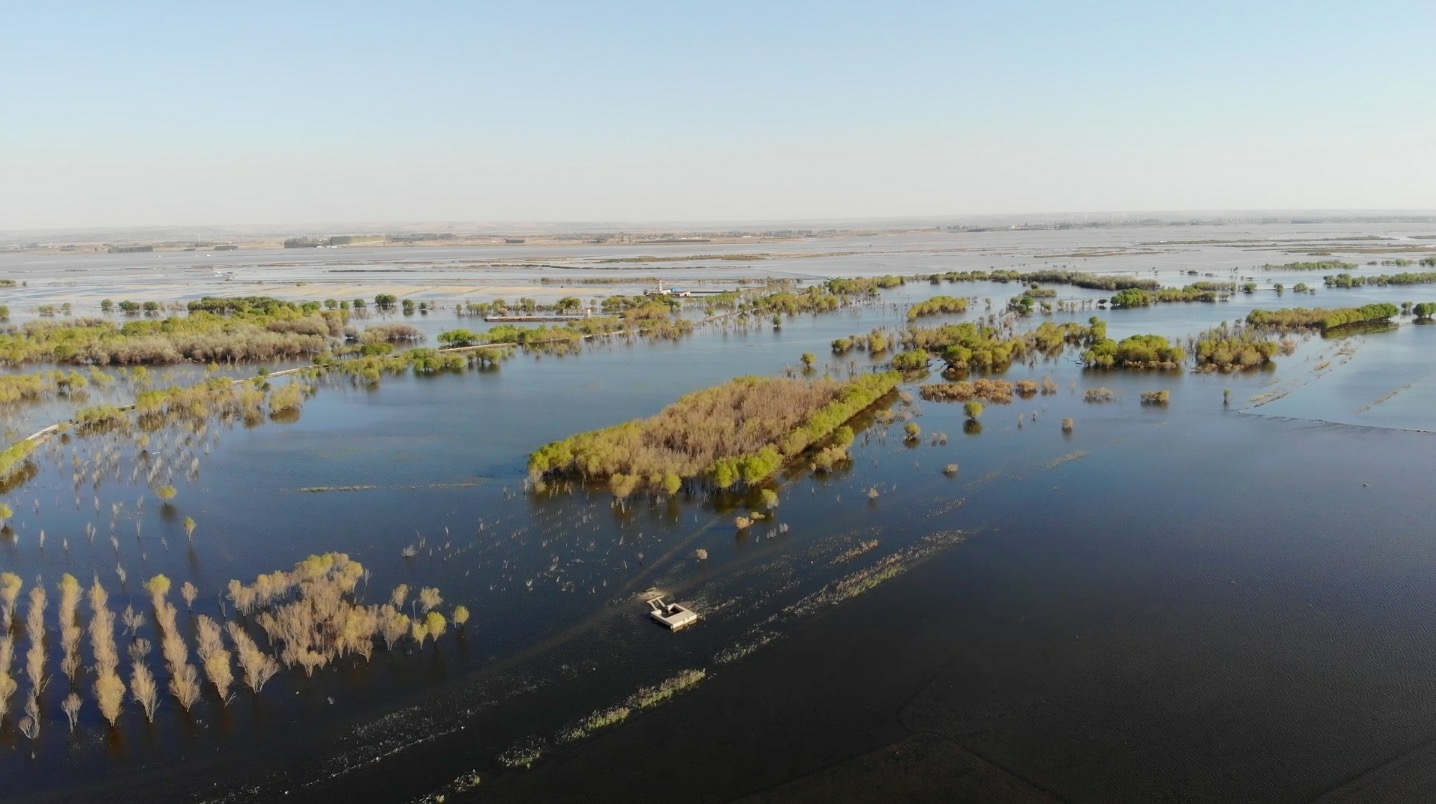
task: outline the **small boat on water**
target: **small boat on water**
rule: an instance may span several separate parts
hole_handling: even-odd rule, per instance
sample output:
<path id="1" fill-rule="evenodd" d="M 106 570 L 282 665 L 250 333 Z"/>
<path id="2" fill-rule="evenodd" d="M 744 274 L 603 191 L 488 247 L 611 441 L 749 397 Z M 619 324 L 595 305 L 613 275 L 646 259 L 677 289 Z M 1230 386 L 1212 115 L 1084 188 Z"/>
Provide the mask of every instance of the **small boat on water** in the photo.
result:
<path id="1" fill-rule="evenodd" d="M 665 603 L 662 596 L 650 598 L 647 602 L 650 607 L 650 617 L 671 630 L 675 631 L 693 623 L 698 619 L 698 615 L 690 609 L 678 603 Z"/>

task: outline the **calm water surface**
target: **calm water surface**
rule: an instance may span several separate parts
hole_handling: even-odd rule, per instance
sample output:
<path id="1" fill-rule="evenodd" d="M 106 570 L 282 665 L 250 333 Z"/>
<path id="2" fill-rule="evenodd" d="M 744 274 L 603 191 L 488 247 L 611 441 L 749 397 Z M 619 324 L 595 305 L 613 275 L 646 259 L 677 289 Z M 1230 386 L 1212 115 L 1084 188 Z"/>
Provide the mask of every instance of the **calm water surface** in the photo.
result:
<path id="1" fill-rule="evenodd" d="M 921 445 L 904 445 L 900 426 L 864 420 L 851 467 L 822 478 L 798 469 L 784 477 L 774 518 L 738 533 L 731 520 L 758 501 L 693 495 L 616 507 L 600 488 L 539 495 L 524 489 L 526 454 L 544 441 L 654 413 L 681 394 L 743 374 L 781 374 L 809 351 L 839 377 L 871 366 L 868 355 L 830 356 L 831 339 L 904 322 L 903 304 L 936 292 L 991 298 L 999 308 L 1016 286 L 918 284 L 884 295 L 882 305 L 742 329 L 707 328 L 679 343 L 602 343 L 566 357 L 521 354 L 491 372 L 387 379 L 378 390 L 327 381 L 296 422 L 226 429 L 168 508 L 123 478 L 73 490 L 70 459 L 112 441 L 131 462 L 134 440 L 105 436 L 48 446 L 39 477 L 11 494 L 13 536 L 0 543 L 0 568 L 52 585 L 62 572 L 103 578 L 115 609 L 149 607 L 138 581 L 159 572 L 201 588 L 195 612 L 220 615 L 222 586 L 330 549 L 347 552 L 374 572 L 360 596 L 381 600 L 396 583 L 437 587 L 474 614 L 466 630 L 422 649 L 379 650 L 367 667 L 344 661 L 313 676 L 283 672 L 258 697 L 242 690 L 224 707 L 210 691 L 187 717 L 167 698 L 152 726 L 131 708 L 111 731 L 88 703 L 74 737 L 59 710 L 64 678 L 45 690 L 41 738 L 20 737 L 13 710 L 0 733 L 0 775 L 16 800 L 270 799 L 287 791 L 313 798 L 411 801 L 474 769 L 484 777 L 481 798 L 722 798 L 751 793 L 918 734 L 945 741 L 1061 798 L 1305 800 L 1346 783 L 1436 739 L 1436 696 L 1427 678 L 1436 655 L 1430 477 L 1434 327 L 1412 326 L 1337 340 L 1308 339 L 1275 370 L 1242 375 L 1083 373 L 1072 356 L 1008 370 L 1007 379 L 1054 377 L 1060 393 L 988 407 L 978 432 L 964 425 L 961 405 L 887 403 L 924 429 Z M 1222 303 L 1104 312 L 1113 337 L 1152 330 L 1178 338 L 1275 302 L 1271 291 Z M 698 689 L 591 740 L 559 740 L 578 720 L 690 667 L 709 672 Z M 705 618 L 677 636 L 647 623 L 639 596 L 652 587 L 694 604 Z M 831 583 L 897 555 L 904 573 L 865 594 L 833 603 Z M 626 745 L 662 734 L 667 748 L 619 775 L 594 772 Z M 1308 305 L 1419 298 L 1403 290 L 1321 291 Z M 759 752 L 739 747 L 757 722 L 784 713 L 783 743 Z M 707 750 L 682 778 L 640 770 L 691 745 Z M 1081 391 L 1101 384 L 1117 392 L 1115 403 L 1085 404 Z M 509 769 L 499 758 L 541 750 L 533 770 Z M 1142 390 L 1172 390 L 1164 408 L 1139 405 Z M 733 715 L 747 701 L 765 701 L 771 714 Z M 199 523 L 192 544 L 184 535 L 184 516 Z M 1064 287 L 1063 298 L 1102 297 Z"/>

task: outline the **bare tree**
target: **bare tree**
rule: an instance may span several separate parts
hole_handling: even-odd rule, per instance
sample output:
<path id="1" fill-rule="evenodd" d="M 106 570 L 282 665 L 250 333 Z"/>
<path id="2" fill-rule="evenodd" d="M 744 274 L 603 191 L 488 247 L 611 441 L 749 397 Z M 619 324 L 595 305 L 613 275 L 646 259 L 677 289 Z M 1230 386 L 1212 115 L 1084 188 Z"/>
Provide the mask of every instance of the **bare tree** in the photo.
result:
<path id="1" fill-rule="evenodd" d="M 63 701 L 61 707 L 67 716 L 72 734 L 76 730 L 79 712 L 82 705 L 82 698 L 72 690 Z"/>

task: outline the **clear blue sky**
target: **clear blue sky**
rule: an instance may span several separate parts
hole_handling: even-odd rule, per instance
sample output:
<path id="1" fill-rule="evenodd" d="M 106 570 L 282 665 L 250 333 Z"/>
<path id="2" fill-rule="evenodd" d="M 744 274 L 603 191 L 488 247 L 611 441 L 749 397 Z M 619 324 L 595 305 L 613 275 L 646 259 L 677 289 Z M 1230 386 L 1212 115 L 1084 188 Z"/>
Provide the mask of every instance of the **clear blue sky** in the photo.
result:
<path id="1" fill-rule="evenodd" d="M 1436 209 L 1436 2 L 1268 2 L 696 3 L 690 2 L 446 3 L 196 2 L 79 3 L 0 1 L 0 230 L 101 225 L 433 221 L 743 220 L 1065 211 L 1294 208 Z"/>

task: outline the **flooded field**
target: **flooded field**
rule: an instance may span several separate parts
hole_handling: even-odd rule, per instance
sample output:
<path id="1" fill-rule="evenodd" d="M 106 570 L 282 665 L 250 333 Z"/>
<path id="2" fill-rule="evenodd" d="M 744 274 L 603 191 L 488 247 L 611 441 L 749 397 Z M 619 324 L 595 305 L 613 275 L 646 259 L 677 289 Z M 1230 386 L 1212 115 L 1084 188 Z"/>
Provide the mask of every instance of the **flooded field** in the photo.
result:
<path id="1" fill-rule="evenodd" d="M 1436 605 L 1430 457 L 1436 453 L 1436 329 L 1402 316 L 1389 331 L 1297 336 L 1273 368 L 1231 373 L 1083 369 L 1077 350 L 1011 365 L 1001 379 L 1049 381 L 1050 391 L 989 405 L 974 422 L 959 403 L 921 401 L 919 374 L 856 421 L 851 463 L 826 474 L 795 464 L 768 486 L 778 501 L 695 488 L 616 501 L 609 489 L 561 481 L 540 492 L 528 483 L 527 455 L 548 441 L 654 414 L 681 395 L 743 375 L 801 375 L 801 354 L 815 354 L 814 375 L 855 376 L 892 356 L 832 352 L 835 338 L 906 326 L 909 305 L 940 293 L 973 298 L 967 312 L 921 320 L 924 326 L 1001 316 L 1018 283 L 913 281 L 832 313 L 707 321 L 681 340 L 595 339 L 564 354 L 526 350 L 490 369 L 388 377 L 375 387 L 323 376 L 298 415 L 50 438 L 33 456 L 35 472 L 8 490 L 0 569 L 55 592 L 62 573 L 105 585 L 111 610 L 153 608 L 143 582 L 159 574 L 198 589 L 176 623 L 193 640 L 200 617 L 236 619 L 227 583 L 294 566 L 313 553 L 344 552 L 368 570 L 352 591 L 358 604 L 383 604 L 397 585 L 442 590 L 445 634 L 274 676 L 259 692 L 237 683 L 225 701 L 208 685 L 188 712 L 166 696 L 151 722 L 130 702 L 112 727 L 87 697 L 73 730 L 62 706 L 72 684 L 56 671 L 39 695 L 38 733 L 24 734 L 19 693 L 0 723 L 0 777 L 10 800 L 451 800 L 828 800 L 840 789 L 923 793 L 921 777 L 942 778 L 951 800 L 1378 800 L 1417 787 L 1436 737 Z M 1263 264 L 1343 258 L 1360 274 L 1406 270 L 1365 263 L 1435 253 L 1428 225 L 1328 224 L 1009 232 L 881 234 L 735 246 L 372 249 L 196 255 L 0 255 L 12 317 L 26 321 L 38 304 L 73 303 L 77 315 L 96 315 L 101 298 L 176 301 L 226 293 L 309 300 L 393 292 L 442 305 L 428 316 L 396 317 L 429 333 L 481 325 L 451 307 L 500 295 L 597 298 L 651 288 L 650 277 L 699 290 L 728 290 L 775 277 L 812 285 L 826 278 L 1048 267 L 1155 278 L 1167 285 L 1251 276 L 1260 289 L 1219 302 L 1099 310 L 1111 292 L 1056 286 L 1065 309 L 1020 320 L 1017 328 L 1102 317 L 1112 338 L 1151 332 L 1179 341 L 1255 309 L 1433 301 L 1436 285 L 1325 289 L 1321 271 L 1263 271 Z M 677 634 L 651 623 L 642 600 L 657 591 L 694 608 L 702 619 Z M 69 414 L 64 400 L 10 412 L 7 444 Z M 129 372 L 90 400 L 123 402 L 143 386 Z M 131 637 L 162 641 L 151 617 Z M 1166 404 L 1142 404 L 1143 392 L 1170 391 Z M 169 479 L 173 499 L 155 499 L 158 479 Z M 175 383 L 203 369 L 172 368 Z"/>

